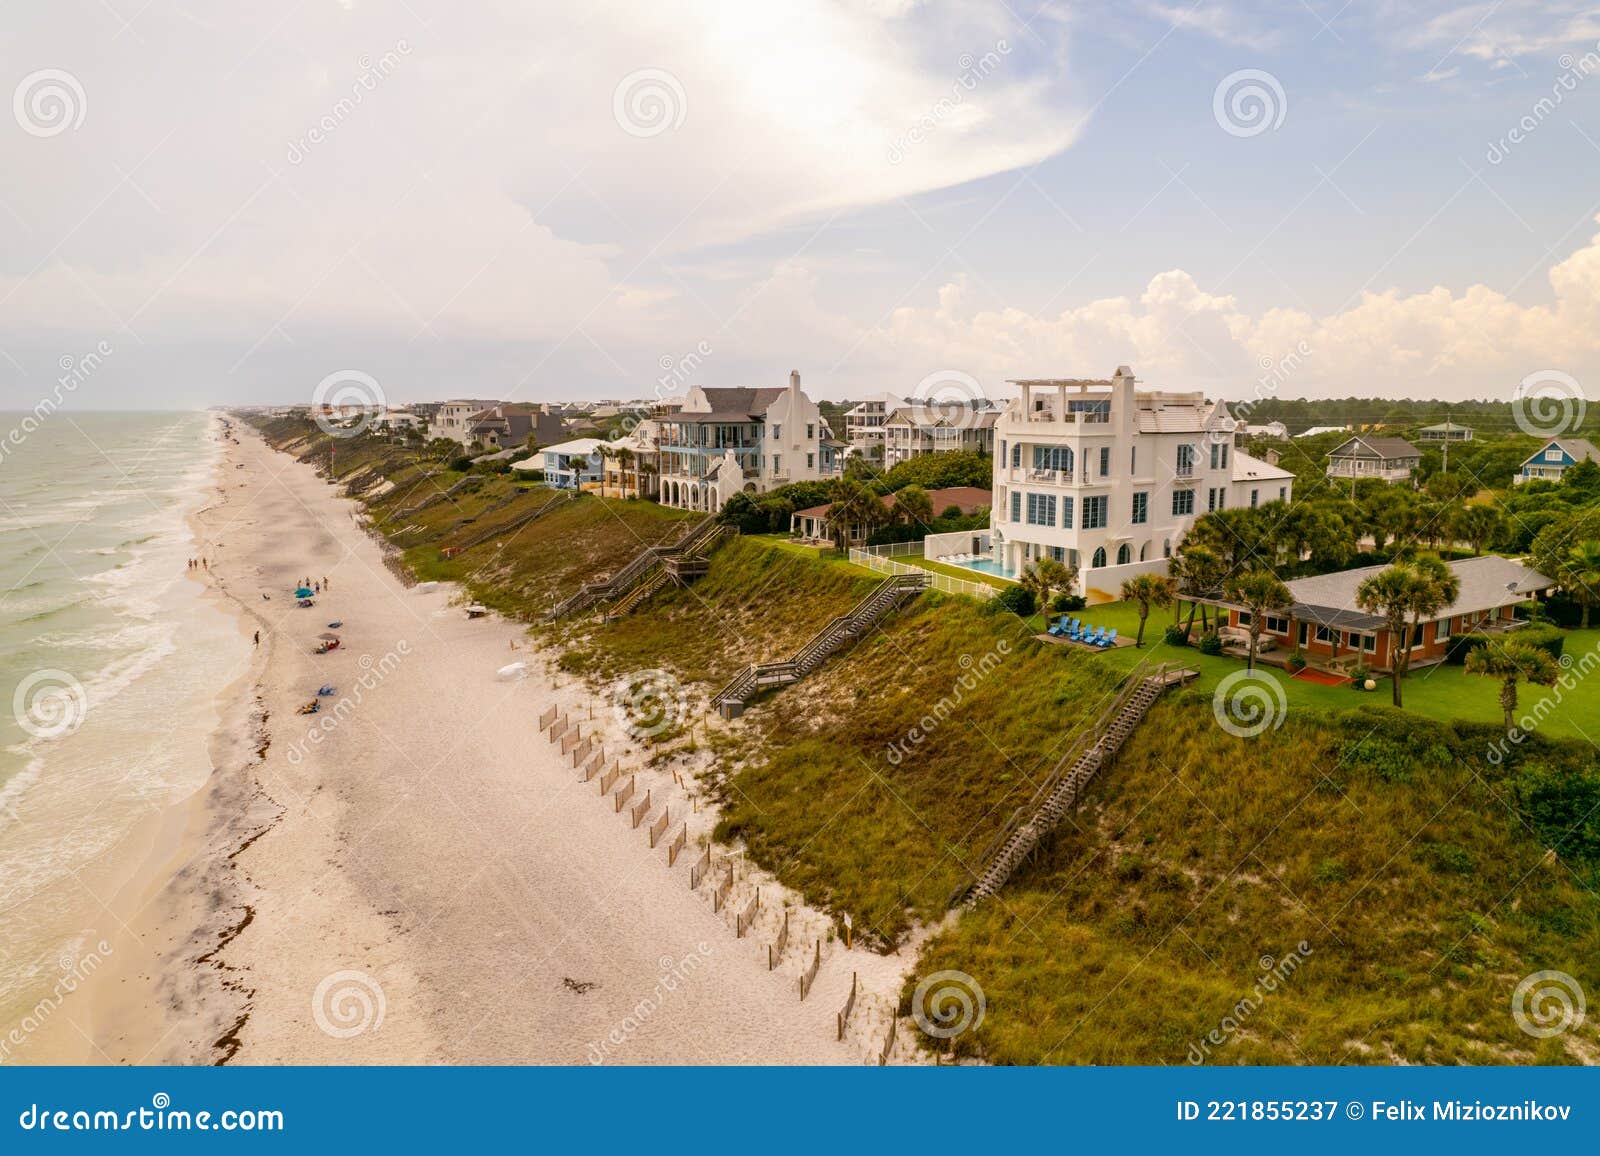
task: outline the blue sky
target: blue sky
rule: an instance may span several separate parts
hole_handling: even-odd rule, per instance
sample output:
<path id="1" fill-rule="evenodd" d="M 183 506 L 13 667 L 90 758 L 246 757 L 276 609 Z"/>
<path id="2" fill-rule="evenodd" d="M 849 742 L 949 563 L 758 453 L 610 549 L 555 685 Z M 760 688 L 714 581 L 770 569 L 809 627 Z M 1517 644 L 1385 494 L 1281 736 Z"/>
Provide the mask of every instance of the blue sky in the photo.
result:
<path id="1" fill-rule="evenodd" d="M 1000 395 L 1009 376 L 1102 376 L 1127 363 L 1150 384 L 1250 397 L 1262 365 L 1305 350 L 1283 396 L 1508 396 L 1524 376 L 1555 370 L 1587 384 L 1600 368 L 1600 15 L 1562 3 L 923 3 L 907 0 L 562 5 L 321 0 L 279 10 L 229 1 L 195 12 L 167 4 L 67 2 L 22 5 L 0 54 L 14 116 L 0 122 L 0 405 L 30 408 L 68 362 L 109 347 L 73 395 L 86 408 L 304 399 L 327 374 L 351 368 L 373 375 L 393 401 L 462 394 L 530 399 L 651 395 L 664 365 L 705 347 L 691 380 L 713 385 L 778 383 L 795 367 L 818 396 L 910 391 L 930 373 L 966 372 Z M 1262 132 L 1216 107 L 1223 80 L 1240 73 L 1267 101 Z"/>

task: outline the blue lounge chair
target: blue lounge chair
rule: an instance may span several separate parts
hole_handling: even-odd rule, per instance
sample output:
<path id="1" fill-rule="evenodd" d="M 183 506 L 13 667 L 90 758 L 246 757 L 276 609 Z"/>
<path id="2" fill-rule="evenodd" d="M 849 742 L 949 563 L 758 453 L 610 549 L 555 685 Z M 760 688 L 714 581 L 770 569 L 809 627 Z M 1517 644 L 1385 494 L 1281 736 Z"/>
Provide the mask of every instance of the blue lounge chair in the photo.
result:
<path id="1" fill-rule="evenodd" d="M 1067 636 L 1070 641 L 1081 641 L 1087 629 L 1087 624 L 1075 620 Z"/>
<path id="2" fill-rule="evenodd" d="M 1116 628 L 1112 628 L 1106 635 L 1104 639 L 1097 644 L 1105 648 L 1111 648 L 1115 646 L 1117 636 L 1118 632 Z"/>
<path id="3" fill-rule="evenodd" d="M 1098 647 L 1103 645 L 1106 634 L 1106 628 L 1102 626 L 1097 629 L 1094 635 L 1087 639 L 1090 644 Z"/>
<path id="4" fill-rule="evenodd" d="M 1064 634 L 1067 629 L 1067 616 L 1064 614 L 1056 624 L 1048 628 L 1047 633 L 1051 636 L 1058 636 Z"/>
<path id="5" fill-rule="evenodd" d="M 1076 617 L 1073 617 L 1068 625 L 1068 632 L 1079 630 L 1080 622 Z"/>

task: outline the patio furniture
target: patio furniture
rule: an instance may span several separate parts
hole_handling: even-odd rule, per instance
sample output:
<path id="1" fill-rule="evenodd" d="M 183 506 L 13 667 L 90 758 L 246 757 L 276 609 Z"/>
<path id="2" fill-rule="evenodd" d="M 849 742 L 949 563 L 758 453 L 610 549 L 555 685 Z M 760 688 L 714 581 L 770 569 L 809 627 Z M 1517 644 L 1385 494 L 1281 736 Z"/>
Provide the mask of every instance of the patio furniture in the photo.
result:
<path id="1" fill-rule="evenodd" d="M 1118 630 L 1113 627 L 1105 636 L 1106 637 L 1096 643 L 1103 648 L 1111 648 L 1115 646 Z"/>
<path id="2" fill-rule="evenodd" d="M 1068 624 L 1068 619 L 1066 615 L 1062 615 L 1060 619 L 1055 625 L 1051 626 L 1047 629 L 1047 634 L 1051 636 L 1060 636 L 1066 632 Z"/>
<path id="3" fill-rule="evenodd" d="M 1067 637 L 1072 641 L 1081 641 L 1085 633 L 1089 628 L 1087 623 L 1080 623 L 1075 619 Z"/>
<path id="4" fill-rule="evenodd" d="M 1102 626 L 1085 637 L 1083 641 L 1090 645 L 1097 646 L 1102 642 L 1106 632 L 1106 628 Z"/>

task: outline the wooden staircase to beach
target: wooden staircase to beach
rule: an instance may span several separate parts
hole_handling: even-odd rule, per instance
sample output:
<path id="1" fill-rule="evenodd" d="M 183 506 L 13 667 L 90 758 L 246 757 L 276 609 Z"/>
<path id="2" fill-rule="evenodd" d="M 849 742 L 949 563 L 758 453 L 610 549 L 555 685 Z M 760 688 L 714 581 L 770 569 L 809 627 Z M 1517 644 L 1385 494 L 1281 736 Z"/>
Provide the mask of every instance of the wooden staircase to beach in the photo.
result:
<path id="1" fill-rule="evenodd" d="M 552 621 L 628 594 L 647 581 L 655 581 L 658 574 L 665 574 L 665 565 L 670 560 L 700 556 L 733 530 L 731 526 L 718 522 L 717 515 L 710 515 L 693 526 L 675 543 L 665 546 L 649 546 L 642 550 L 624 566 L 606 579 L 585 584 L 569 597 L 558 603 L 547 613 L 547 620 Z"/>
<path id="2" fill-rule="evenodd" d="M 1027 802 L 1017 808 L 979 856 L 972 880 L 955 889 L 949 905 L 971 908 L 997 893 L 1012 875 L 1076 805 L 1089 781 L 1110 763 L 1153 704 L 1169 686 L 1180 685 L 1199 673 L 1164 663 L 1149 669 L 1138 667 L 1094 723 L 1079 732 L 1078 737 Z"/>
<path id="3" fill-rule="evenodd" d="M 928 573 L 895 575 L 883 581 L 848 613 L 831 620 L 789 660 L 750 665 L 711 698 L 711 706 L 729 720 L 739 717 L 748 701 L 763 689 L 788 685 L 802 679 L 838 650 L 864 633 L 908 598 L 926 589 L 930 583 Z"/>

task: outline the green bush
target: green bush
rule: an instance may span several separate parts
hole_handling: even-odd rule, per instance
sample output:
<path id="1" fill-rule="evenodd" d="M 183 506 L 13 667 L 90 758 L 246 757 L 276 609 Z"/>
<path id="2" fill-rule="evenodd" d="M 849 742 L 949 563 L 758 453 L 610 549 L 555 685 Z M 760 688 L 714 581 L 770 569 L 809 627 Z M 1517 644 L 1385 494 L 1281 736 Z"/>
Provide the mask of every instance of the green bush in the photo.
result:
<path id="1" fill-rule="evenodd" d="M 1182 625 L 1174 624 L 1165 628 L 1164 639 L 1168 645 L 1177 646 L 1188 646 L 1188 629 Z"/>
<path id="2" fill-rule="evenodd" d="M 1211 632 L 1202 637 L 1198 646 L 1200 653 L 1211 656 L 1221 655 L 1223 648 L 1222 640 L 1217 633 Z"/>
<path id="3" fill-rule="evenodd" d="M 1304 669 L 1307 665 L 1307 661 L 1302 653 L 1297 650 L 1290 655 L 1286 661 L 1286 668 L 1293 672 L 1297 672 Z"/>
<path id="4" fill-rule="evenodd" d="M 1033 592 L 1019 585 L 1008 585 L 986 603 L 986 608 L 995 613 L 1007 611 L 1024 618 L 1032 616 L 1037 608 Z"/>
<path id="5" fill-rule="evenodd" d="M 1052 597 L 1050 605 L 1051 612 L 1072 612 L 1084 609 L 1088 602 L 1083 596 L 1062 592 L 1056 592 Z"/>

